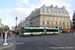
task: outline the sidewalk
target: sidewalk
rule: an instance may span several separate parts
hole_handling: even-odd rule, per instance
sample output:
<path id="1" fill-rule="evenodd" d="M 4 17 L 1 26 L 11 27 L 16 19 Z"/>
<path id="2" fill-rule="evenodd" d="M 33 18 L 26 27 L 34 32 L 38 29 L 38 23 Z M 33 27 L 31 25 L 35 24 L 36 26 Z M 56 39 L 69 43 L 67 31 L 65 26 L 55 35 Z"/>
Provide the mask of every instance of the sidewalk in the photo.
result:
<path id="1" fill-rule="evenodd" d="M 0 50 L 6 49 L 12 47 L 13 47 L 14 44 L 13 43 L 9 43 L 8 41 L 8 45 L 3 45 L 3 36 L 0 36 Z M 12 37 L 8 37 L 8 40 L 14 39 L 15 37 L 13 35 Z"/>
<path id="2" fill-rule="evenodd" d="M 13 36 L 8 36 L 8 40 L 14 39 L 15 38 L 14 34 Z M 3 36 L 0 36 L 0 41 L 3 41 Z"/>
<path id="3" fill-rule="evenodd" d="M 8 45 L 3 45 L 3 42 L 0 42 L 0 50 L 6 49 L 12 47 L 13 47 L 14 44 L 12 43 L 8 43 Z"/>
<path id="4" fill-rule="evenodd" d="M 68 34 L 66 33 L 60 33 L 60 35 L 64 34 Z M 74 34 L 75 36 L 75 33 L 67 33 L 70 34 Z"/>

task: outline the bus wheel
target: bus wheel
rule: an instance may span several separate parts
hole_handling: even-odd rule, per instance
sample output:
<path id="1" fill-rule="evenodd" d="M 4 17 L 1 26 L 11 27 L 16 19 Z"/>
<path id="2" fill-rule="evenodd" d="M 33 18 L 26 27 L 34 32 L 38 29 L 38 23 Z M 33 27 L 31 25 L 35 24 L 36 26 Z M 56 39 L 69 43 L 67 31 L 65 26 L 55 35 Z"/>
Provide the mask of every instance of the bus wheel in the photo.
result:
<path id="1" fill-rule="evenodd" d="M 22 36 L 25 37 L 25 35 Z"/>
<path id="2" fill-rule="evenodd" d="M 29 35 L 32 36 L 33 36 L 33 34 Z"/>
<path id="3" fill-rule="evenodd" d="M 43 37 L 43 32 L 42 35 Z"/>
<path id="4" fill-rule="evenodd" d="M 56 34 L 54 33 L 53 33 L 54 35 Z"/>
<path id="5" fill-rule="evenodd" d="M 21 34 L 20 37 L 22 36 Z"/>

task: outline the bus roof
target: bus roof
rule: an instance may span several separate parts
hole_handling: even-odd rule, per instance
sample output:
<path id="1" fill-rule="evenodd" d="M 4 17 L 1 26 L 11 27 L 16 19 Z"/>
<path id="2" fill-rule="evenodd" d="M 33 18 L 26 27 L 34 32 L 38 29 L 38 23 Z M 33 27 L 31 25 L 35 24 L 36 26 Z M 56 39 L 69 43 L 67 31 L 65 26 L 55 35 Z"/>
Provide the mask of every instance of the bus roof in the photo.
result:
<path id="1" fill-rule="evenodd" d="M 60 29 L 58 28 L 46 28 L 49 29 Z"/>
<path id="2" fill-rule="evenodd" d="M 24 27 L 24 29 L 44 29 L 44 27 Z"/>
<path id="3" fill-rule="evenodd" d="M 60 29 L 58 28 L 54 28 L 42 27 L 24 27 L 24 29 L 45 29 L 43 28 L 50 29 Z"/>

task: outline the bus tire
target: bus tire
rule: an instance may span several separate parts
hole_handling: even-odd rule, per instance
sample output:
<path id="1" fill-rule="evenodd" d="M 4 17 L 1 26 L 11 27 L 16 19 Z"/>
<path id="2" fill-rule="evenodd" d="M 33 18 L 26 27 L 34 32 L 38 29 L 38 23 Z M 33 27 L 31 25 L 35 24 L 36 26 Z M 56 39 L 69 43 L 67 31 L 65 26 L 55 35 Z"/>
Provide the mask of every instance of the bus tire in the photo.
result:
<path id="1" fill-rule="evenodd" d="M 25 35 L 22 36 L 25 37 Z"/>
<path id="2" fill-rule="evenodd" d="M 20 36 L 21 38 L 21 35 Z"/>
<path id="3" fill-rule="evenodd" d="M 52 34 L 55 35 L 55 33 Z"/>
<path id="4" fill-rule="evenodd" d="M 32 36 L 33 36 L 33 34 L 29 35 Z"/>
<path id="5" fill-rule="evenodd" d="M 43 36 L 43 32 L 41 35 Z"/>
<path id="6" fill-rule="evenodd" d="M 20 37 L 23 37 L 23 35 L 20 35 Z"/>

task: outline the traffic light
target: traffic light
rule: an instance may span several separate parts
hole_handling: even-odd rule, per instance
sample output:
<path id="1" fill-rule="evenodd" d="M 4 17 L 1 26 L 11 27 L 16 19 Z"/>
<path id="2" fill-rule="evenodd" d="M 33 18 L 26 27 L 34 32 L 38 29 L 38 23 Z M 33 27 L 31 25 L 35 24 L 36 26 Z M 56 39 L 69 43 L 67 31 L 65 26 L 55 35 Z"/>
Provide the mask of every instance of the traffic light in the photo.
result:
<path id="1" fill-rule="evenodd" d="M 14 27 L 17 28 L 17 26 Z"/>

